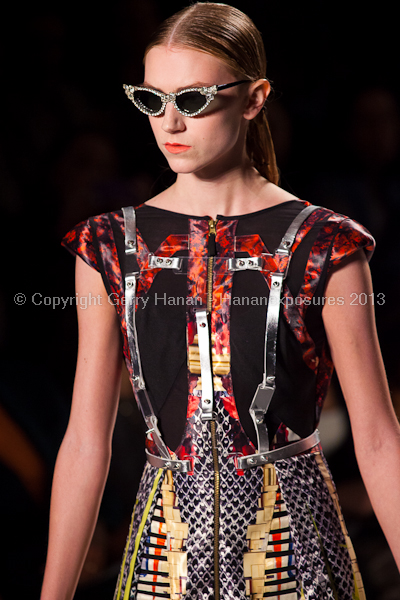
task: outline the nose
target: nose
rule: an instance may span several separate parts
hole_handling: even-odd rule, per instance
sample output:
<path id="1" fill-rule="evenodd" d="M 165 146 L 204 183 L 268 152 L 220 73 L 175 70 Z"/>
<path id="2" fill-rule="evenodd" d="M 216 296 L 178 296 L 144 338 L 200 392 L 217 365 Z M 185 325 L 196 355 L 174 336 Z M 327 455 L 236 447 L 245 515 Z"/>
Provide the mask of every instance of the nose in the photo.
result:
<path id="1" fill-rule="evenodd" d="M 182 115 L 177 111 L 172 103 L 168 102 L 166 105 L 163 117 L 162 128 L 165 132 L 170 133 L 184 131 L 186 127 L 183 115 Z"/>

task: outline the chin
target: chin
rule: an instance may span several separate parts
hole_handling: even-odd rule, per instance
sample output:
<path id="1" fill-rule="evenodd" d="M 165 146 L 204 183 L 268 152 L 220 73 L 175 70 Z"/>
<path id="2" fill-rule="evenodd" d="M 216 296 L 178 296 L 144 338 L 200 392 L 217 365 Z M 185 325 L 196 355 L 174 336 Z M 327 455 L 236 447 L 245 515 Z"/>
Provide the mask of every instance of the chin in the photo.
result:
<path id="1" fill-rule="evenodd" d="M 172 171 L 177 174 L 188 174 L 193 173 L 193 169 L 187 168 L 169 163 L 169 166 Z"/>
<path id="2" fill-rule="evenodd" d="M 180 160 L 175 158 L 171 159 L 169 156 L 167 159 L 170 169 L 177 174 L 188 174 L 193 172 L 197 170 L 196 166 L 190 161 L 184 160 Z"/>

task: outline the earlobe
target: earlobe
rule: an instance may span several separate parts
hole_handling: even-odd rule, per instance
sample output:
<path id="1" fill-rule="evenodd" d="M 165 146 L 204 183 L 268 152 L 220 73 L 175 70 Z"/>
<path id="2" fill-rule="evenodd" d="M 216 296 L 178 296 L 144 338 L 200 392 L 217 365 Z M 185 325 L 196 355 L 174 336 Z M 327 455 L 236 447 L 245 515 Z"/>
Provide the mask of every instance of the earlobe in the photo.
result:
<path id="1" fill-rule="evenodd" d="M 252 83 L 249 89 L 248 103 L 243 114 L 244 118 L 248 120 L 251 120 L 257 116 L 257 115 L 262 109 L 266 101 L 271 90 L 271 85 L 267 79 L 260 79 L 253 83 Z"/>

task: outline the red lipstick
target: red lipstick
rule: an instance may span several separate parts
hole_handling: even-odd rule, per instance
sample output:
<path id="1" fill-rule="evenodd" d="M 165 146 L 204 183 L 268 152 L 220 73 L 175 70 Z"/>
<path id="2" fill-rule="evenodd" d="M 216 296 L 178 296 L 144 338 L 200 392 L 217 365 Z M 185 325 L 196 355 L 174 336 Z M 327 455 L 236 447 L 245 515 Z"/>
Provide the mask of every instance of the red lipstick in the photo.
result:
<path id="1" fill-rule="evenodd" d="M 168 150 L 167 151 L 173 154 L 178 154 L 186 151 L 192 147 L 177 143 L 166 143 L 164 147 Z"/>

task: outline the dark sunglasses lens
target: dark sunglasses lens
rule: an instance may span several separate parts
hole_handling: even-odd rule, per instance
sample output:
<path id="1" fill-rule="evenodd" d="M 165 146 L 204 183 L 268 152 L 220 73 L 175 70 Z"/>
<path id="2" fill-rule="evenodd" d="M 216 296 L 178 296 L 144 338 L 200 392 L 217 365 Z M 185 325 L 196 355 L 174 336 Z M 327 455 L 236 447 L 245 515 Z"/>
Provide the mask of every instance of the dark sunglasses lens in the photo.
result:
<path id="1" fill-rule="evenodd" d="M 202 108 L 206 103 L 206 97 L 199 92 L 195 91 L 187 92 L 180 95 L 176 96 L 176 103 L 180 110 L 188 114 L 192 114 L 196 112 Z"/>
<path id="2" fill-rule="evenodd" d="M 143 106 L 146 110 L 150 112 L 155 113 L 161 110 L 162 105 L 162 101 L 160 97 L 153 93 L 148 91 L 142 90 L 136 90 L 134 93 L 134 97 L 137 102 Z"/>

